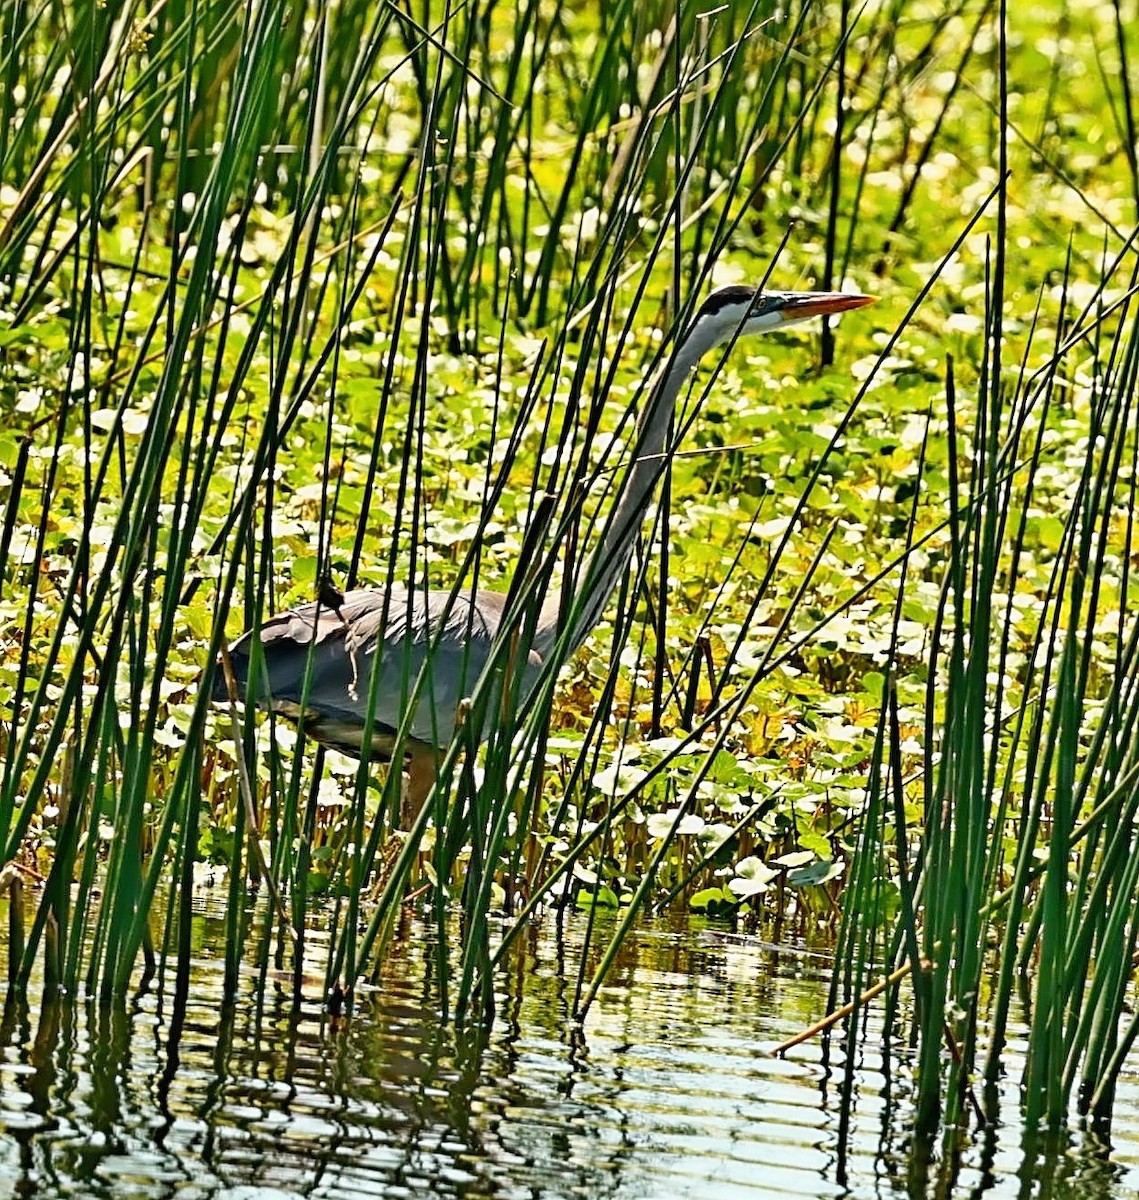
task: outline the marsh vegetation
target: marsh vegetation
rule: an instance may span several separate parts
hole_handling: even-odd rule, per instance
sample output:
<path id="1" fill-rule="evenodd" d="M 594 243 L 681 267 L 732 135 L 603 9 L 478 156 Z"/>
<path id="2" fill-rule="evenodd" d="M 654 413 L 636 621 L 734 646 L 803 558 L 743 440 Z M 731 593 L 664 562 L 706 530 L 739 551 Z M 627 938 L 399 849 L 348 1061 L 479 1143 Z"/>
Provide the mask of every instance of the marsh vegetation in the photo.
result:
<path id="1" fill-rule="evenodd" d="M 160 973 L 185 1001 L 196 888 L 224 896 L 225 995 L 250 956 L 290 973 L 295 1000 L 346 996 L 373 977 L 408 905 L 435 927 L 435 1004 L 448 1021 L 476 1025 L 493 1009 L 495 970 L 538 915 L 570 906 L 586 923 L 568 970 L 580 1022 L 633 926 L 647 912 L 696 913 L 788 939 L 830 931 L 836 956 L 831 998 L 852 1065 L 867 1003 L 906 1014 L 916 1131 L 943 1134 L 950 1173 L 959 1129 L 982 1120 L 1001 1077 L 1009 1005 L 1028 1005 L 1021 1102 L 1029 1128 L 1110 1122 L 1114 1090 L 1139 1028 L 1132 979 L 1139 913 L 1136 560 L 1136 13 L 1126 5 L 1048 4 L 1011 15 L 994 3 L 615 5 L 194 2 L 35 5 L 0 0 L 0 816 L 9 986 L 76 989 L 111 1003 Z M 503 709 L 488 678 L 445 756 L 438 786 L 410 831 L 401 827 L 398 775 L 313 746 L 287 724 L 210 703 L 212 673 L 225 641 L 270 613 L 313 598 L 322 579 L 344 588 L 398 579 L 445 590 L 526 582 L 533 597 L 572 574 L 598 533 L 652 373 L 709 285 L 736 281 L 866 292 L 881 299 L 831 328 L 742 344 L 698 375 L 677 424 L 657 510 L 617 596 L 581 652 L 550 670 L 529 706 Z M 306 977 L 306 944 L 327 938 L 318 981 Z"/>

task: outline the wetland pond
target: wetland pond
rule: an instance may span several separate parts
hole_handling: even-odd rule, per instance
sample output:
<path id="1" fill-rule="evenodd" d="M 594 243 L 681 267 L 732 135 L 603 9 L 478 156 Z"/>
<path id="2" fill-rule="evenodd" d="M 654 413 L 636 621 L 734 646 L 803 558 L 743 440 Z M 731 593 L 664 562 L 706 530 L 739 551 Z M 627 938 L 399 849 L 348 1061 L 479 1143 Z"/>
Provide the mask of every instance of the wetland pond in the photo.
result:
<path id="1" fill-rule="evenodd" d="M 1132 1197 L 1139 1191 L 1139 1071 L 1124 1072 L 1110 1146 L 1079 1130 L 1032 1150 L 1017 1117 L 1016 1062 L 1000 1098 L 1002 1123 L 965 1135 L 953 1182 L 947 1185 L 912 1142 L 905 1047 L 888 1038 L 879 1004 L 860 1022 L 852 1090 L 846 1095 L 842 1038 L 808 1041 L 780 1060 L 770 1048 L 825 1015 L 830 967 L 825 945 L 771 944 L 701 920 L 645 921 L 626 944 L 582 1030 L 570 1020 L 584 917 L 547 918 L 516 944 L 499 976 L 496 1018 L 488 1033 L 458 1032 L 439 1018 L 431 931 L 410 919 L 390 947 L 375 986 L 361 991 L 351 1017 L 334 1020 L 319 1001 L 321 978 L 306 979 L 307 1004 L 293 1013 L 290 982 L 272 972 L 241 971 L 236 1003 L 224 1004 L 224 920 L 208 894 L 196 911 L 188 1004 L 180 1034 L 173 1036 L 173 969 L 123 1005 L 8 1000 L 0 1020 L 0 1197 L 175 1197 L 179 1200 L 285 1200 L 302 1197 L 672 1198 L 679 1197 Z M 1011 1030 L 1010 1061 L 1020 1053 L 1019 1029 Z M 319 971 L 320 945 L 309 956 Z"/>

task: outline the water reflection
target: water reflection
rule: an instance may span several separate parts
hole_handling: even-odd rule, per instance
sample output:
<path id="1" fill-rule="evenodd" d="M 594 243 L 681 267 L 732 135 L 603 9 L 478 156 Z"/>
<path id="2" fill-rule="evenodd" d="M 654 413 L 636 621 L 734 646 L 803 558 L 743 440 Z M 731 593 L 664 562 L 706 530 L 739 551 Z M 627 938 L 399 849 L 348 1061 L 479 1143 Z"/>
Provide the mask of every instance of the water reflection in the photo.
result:
<path id="1" fill-rule="evenodd" d="M 291 980 L 255 972 L 240 976 L 238 1001 L 223 1004 L 224 964 L 210 954 L 222 930 L 204 909 L 193 930 L 197 953 L 181 1005 L 172 978 L 116 1008 L 62 999 L 32 1009 L 10 998 L 0 1018 L 0 1194 L 25 1196 L 226 1198 L 423 1196 L 464 1197 L 908 1196 L 1123 1197 L 1139 1187 L 1139 1096 L 1134 1075 L 1122 1081 L 1114 1147 L 1071 1142 L 1027 1147 L 1015 1126 L 993 1126 L 963 1139 L 956 1188 L 938 1192 L 936 1159 L 925 1173 L 909 1137 L 905 1071 L 886 1072 L 908 1052 L 870 1020 L 862 1026 L 849 1106 L 844 1115 L 838 1047 L 807 1044 L 788 1062 L 762 1051 L 823 1015 L 828 981 L 826 961 L 801 947 L 782 951 L 700 926 L 647 925 L 626 947 L 583 1032 L 572 1026 L 579 925 L 534 927 L 501 973 L 495 1023 L 488 1035 L 457 1032 L 438 1021 L 430 936 L 412 924 L 392 948 L 376 986 L 363 992 L 350 1021 L 330 1019 L 316 998 L 294 1013 Z M 1002 1113 L 1015 1117 L 1017 1098 L 1012 1085 L 998 1097 Z"/>

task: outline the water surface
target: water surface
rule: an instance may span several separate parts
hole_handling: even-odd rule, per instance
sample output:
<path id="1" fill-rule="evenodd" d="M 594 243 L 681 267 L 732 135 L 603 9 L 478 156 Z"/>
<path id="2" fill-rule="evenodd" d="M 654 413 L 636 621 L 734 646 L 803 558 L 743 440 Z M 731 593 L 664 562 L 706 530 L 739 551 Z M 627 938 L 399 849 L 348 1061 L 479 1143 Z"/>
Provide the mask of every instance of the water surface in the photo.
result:
<path id="1" fill-rule="evenodd" d="M 488 1035 L 460 1034 L 439 1019 L 430 933 L 410 920 L 350 1018 L 335 1021 L 322 1009 L 318 976 L 305 984 L 309 1002 L 294 1015 L 288 978 L 251 971 L 242 975 L 236 1004 L 223 1004 L 222 926 L 206 900 L 196 919 L 190 996 L 181 1036 L 172 1044 L 170 980 L 115 1008 L 65 1000 L 28 1007 L 9 1001 L 0 1024 L 0 1195 L 47 1197 L 177 1197 L 181 1200 L 281 1200 L 286 1197 L 788 1197 L 1008 1196 L 1131 1197 L 1139 1191 L 1139 1073 L 1121 1081 L 1113 1145 L 1105 1148 L 1082 1134 L 1028 1153 L 1017 1119 L 1018 1042 L 1012 1040 L 1002 1125 L 967 1137 L 953 1190 L 938 1190 L 911 1141 L 904 1055 L 873 1014 L 861 1028 L 850 1104 L 843 1104 L 842 1046 L 812 1041 L 781 1061 L 766 1051 L 825 1014 L 830 963 L 822 949 L 795 942 L 777 947 L 700 922 L 646 923 L 625 948 L 583 1030 L 571 1022 L 583 917 L 536 925 L 500 974 L 497 1018 Z"/>

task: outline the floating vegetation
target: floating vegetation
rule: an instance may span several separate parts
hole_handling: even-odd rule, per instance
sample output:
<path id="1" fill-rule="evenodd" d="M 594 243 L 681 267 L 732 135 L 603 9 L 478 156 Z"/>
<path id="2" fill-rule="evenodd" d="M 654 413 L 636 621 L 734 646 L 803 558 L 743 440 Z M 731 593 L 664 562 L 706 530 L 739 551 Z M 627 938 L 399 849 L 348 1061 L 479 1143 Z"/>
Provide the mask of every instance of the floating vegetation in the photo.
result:
<path id="1" fill-rule="evenodd" d="M 1035 10 L 1013 29 L 1003 8 L 629 5 L 586 11 L 554 1 L 437 9 L 263 2 L 252 4 L 0 6 L 0 820 L 8 982 L 117 998 L 168 971 L 186 988 L 194 890 L 208 880 L 224 894 L 227 995 L 250 953 L 291 973 L 293 996 L 353 1002 L 410 906 L 434 926 L 439 1011 L 461 1025 L 493 1012 L 495 969 L 538 913 L 573 906 L 587 922 L 571 971 L 574 1019 L 583 1021 L 630 931 L 647 911 L 699 912 L 751 929 L 770 915 L 784 934 L 831 931 L 837 950 L 832 1000 L 853 1065 L 864 1005 L 911 1002 L 916 1129 L 953 1156 L 959 1129 L 989 1117 L 1012 997 L 1025 994 L 1032 1024 L 1022 1083 L 1027 1124 L 1056 1129 L 1078 1112 L 1103 1127 L 1136 1032 L 1131 966 L 1136 948 L 1135 435 L 1135 23 L 1121 9 Z M 394 581 L 459 600 L 475 586 L 502 591 L 508 618 L 439 755 L 436 784 L 417 813 L 403 805 L 401 772 L 318 746 L 287 721 L 230 703 L 222 649 L 276 612 Z M 778 333 L 710 355 L 683 399 L 662 464 L 659 501 L 619 586 L 580 651 L 549 658 L 531 688 L 512 687 L 544 597 L 577 580 L 603 530 L 656 375 L 712 285 L 874 293 L 881 302 L 815 334 Z M 316 905 L 329 940 L 318 984 L 304 976 Z"/>

